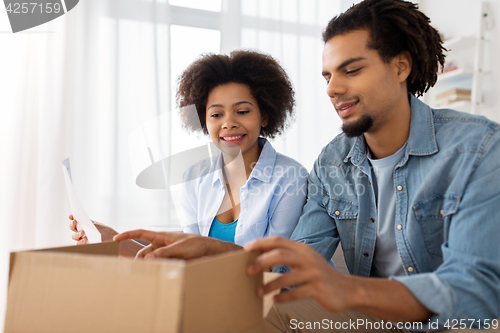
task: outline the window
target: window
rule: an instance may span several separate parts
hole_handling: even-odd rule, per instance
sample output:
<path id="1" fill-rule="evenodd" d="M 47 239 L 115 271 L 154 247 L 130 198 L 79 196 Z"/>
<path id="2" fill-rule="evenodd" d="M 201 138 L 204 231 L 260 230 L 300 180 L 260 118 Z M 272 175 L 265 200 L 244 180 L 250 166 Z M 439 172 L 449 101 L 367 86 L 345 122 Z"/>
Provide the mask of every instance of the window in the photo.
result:
<path id="1" fill-rule="evenodd" d="M 212 52 L 217 53 L 243 48 L 257 49 L 270 54 L 277 58 L 288 73 L 296 91 L 296 120 L 285 134 L 272 142 L 276 150 L 298 160 L 309 170 L 321 150 L 340 130 L 340 123 L 325 92 L 323 79 L 321 75 L 322 31 L 329 20 L 341 11 L 341 0 L 127 0 L 127 4 L 120 9 L 109 13 L 110 25 L 114 19 L 119 31 L 118 50 L 121 61 L 117 66 L 120 97 L 118 101 L 120 111 L 133 120 L 135 129 L 147 119 L 168 119 L 168 136 L 163 130 L 158 132 L 157 147 L 152 149 L 155 160 L 189 148 L 206 138 L 195 137 L 184 140 L 187 135 L 180 127 L 175 106 L 175 95 L 178 77 L 186 67 L 202 53 Z M 177 216 L 171 202 L 168 191 L 156 192 L 152 190 L 142 196 L 147 197 L 148 203 L 137 207 L 131 202 L 119 220 L 124 229 L 134 228 L 146 209 L 151 216 L 143 227 L 166 230 L 178 228 Z M 106 62 L 113 68 L 113 55 L 108 55 Z M 124 126 L 122 130 L 130 133 L 134 128 Z M 138 85 L 137 80 L 146 82 Z M 134 39 L 134 43 L 129 42 L 130 37 Z M 142 61 L 140 66 L 134 65 Z"/>
<path id="2" fill-rule="evenodd" d="M 220 12 L 221 10 L 222 0 L 168 0 L 169 4 L 173 6 L 177 6 L 190 8 L 204 10 L 209 11 Z"/>

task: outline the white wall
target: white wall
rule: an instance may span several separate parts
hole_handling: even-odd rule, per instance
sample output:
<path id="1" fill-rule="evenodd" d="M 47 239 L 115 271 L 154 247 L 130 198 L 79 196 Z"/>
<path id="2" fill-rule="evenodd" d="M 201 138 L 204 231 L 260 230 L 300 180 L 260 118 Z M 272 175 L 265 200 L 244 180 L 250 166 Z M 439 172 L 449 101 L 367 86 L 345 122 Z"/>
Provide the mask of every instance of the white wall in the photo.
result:
<path id="1" fill-rule="evenodd" d="M 480 11 L 481 0 L 419 0 L 420 9 L 431 19 L 431 24 L 441 33 L 445 39 L 463 35 L 463 36 L 476 35 L 479 29 Z M 485 75 L 483 83 L 483 101 L 489 106 L 480 110 L 480 114 L 484 115 L 495 121 L 500 122 L 500 102 L 497 96 L 500 96 L 500 67 L 495 59 L 499 59 L 500 55 L 500 0 L 490 0 L 490 16 L 495 20 L 495 25 L 493 29 L 488 32 L 487 37 L 485 63 L 486 70 L 490 70 L 490 74 Z"/>

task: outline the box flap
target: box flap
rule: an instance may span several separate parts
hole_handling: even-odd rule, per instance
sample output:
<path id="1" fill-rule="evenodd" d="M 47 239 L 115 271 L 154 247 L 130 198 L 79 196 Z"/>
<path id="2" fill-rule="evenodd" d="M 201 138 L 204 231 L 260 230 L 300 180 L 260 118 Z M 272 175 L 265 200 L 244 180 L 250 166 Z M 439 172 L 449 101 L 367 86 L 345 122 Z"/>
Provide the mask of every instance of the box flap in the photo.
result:
<path id="1" fill-rule="evenodd" d="M 56 252 L 75 253 L 90 254 L 107 255 L 111 255 L 118 256 L 119 250 L 119 242 L 109 241 L 110 242 L 95 243 L 93 244 L 77 245 L 62 247 L 50 248 L 35 250 L 33 251 Z"/>
<path id="2" fill-rule="evenodd" d="M 180 328 L 181 302 L 185 262 L 175 260 L 152 262 L 125 260 L 99 255 L 81 255 L 74 253 L 57 253 L 49 249 L 41 251 L 33 251 L 13 253 L 13 258 L 5 324 L 5 332 L 67 333 L 74 332 L 178 332 Z M 77 246 L 78 253 L 90 249 L 95 250 L 97 243 L 87 246 Z"/>
<path id="3" fill-rule="evenodd" d="M 263 317 L 266 318 L 274 303 L 274 299 L 273 301 L 274 296 L 279 294 L 280 290 L 278 289 L 274 291 L 267 294 L 263 297 Z M 266 284 L 271 282 L 281 276 L 282 274 L 278 273 L 268 272 L 264 272 L 263 277 L 263 283 Z"/>
<path id="4" fill-rule="evenodd" d="M 38 251 L 51 252 L 58 252 L 77 253 L 90 254 L 111 255 L 118 256 L 119 250 L 119 242 L 105 242 L 101 243 L 80 245 L 76 245 L 64 247 L 49 248 L 43 249 L 14 252 L 10 252 L 9 273 L 9 284 L 11 277 L 11 273 L 15 255 L 16 253 L 27 252 L 34 252 Z"/>
<path id="5" fill-rule="evenodd" d="M 263 274 L 258 274 L 250 277 L 246 272 L 248 265 L 257 257 L 256 253 L 242 250 L 187 262 L 185 276 L 185 288 L 182 325 L 182 332 L 202 332 L 206 333 L 215 332 L 262 332 L 262 299 L 257 294 L 257 290 L 262 284 Z"/>

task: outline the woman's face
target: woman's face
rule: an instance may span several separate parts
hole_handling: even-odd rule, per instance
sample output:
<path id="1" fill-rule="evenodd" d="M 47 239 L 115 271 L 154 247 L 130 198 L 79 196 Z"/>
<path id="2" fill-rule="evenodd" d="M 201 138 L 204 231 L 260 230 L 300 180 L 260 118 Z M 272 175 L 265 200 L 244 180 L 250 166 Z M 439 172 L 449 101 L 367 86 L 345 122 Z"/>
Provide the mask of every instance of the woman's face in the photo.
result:
<path id="1" fill-rule="evenodd" d="M 257 102 L 251 94 L 249 87 L 243 84 L 235 83 L 230 83 L 215 87 L 208 95 L 206 110 L 206 124 L 211 140 L 223 151 L 227 153 L 233 153 L 241 151 L 243 155 L 254 152 L 258 152 L 258 138 L 262 127 L 267 126 L 267 120 L 264 120 L 259 109 Z"/>

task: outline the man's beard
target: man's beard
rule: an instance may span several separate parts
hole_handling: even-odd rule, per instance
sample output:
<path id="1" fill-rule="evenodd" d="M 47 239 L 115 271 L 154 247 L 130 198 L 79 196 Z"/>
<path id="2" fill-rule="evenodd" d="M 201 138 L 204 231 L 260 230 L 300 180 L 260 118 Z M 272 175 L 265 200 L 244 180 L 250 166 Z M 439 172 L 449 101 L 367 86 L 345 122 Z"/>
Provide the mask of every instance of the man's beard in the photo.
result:
<path id="1" fill-rule="evenodd" d="M 360 136 L 371 128 L 373 124 L 373 118 L 369 115 L 363 115 L 359 120 L 348 123 L 344 123 L 342 126 L 342 130 L 348 138 L 350 138 Z"/>

